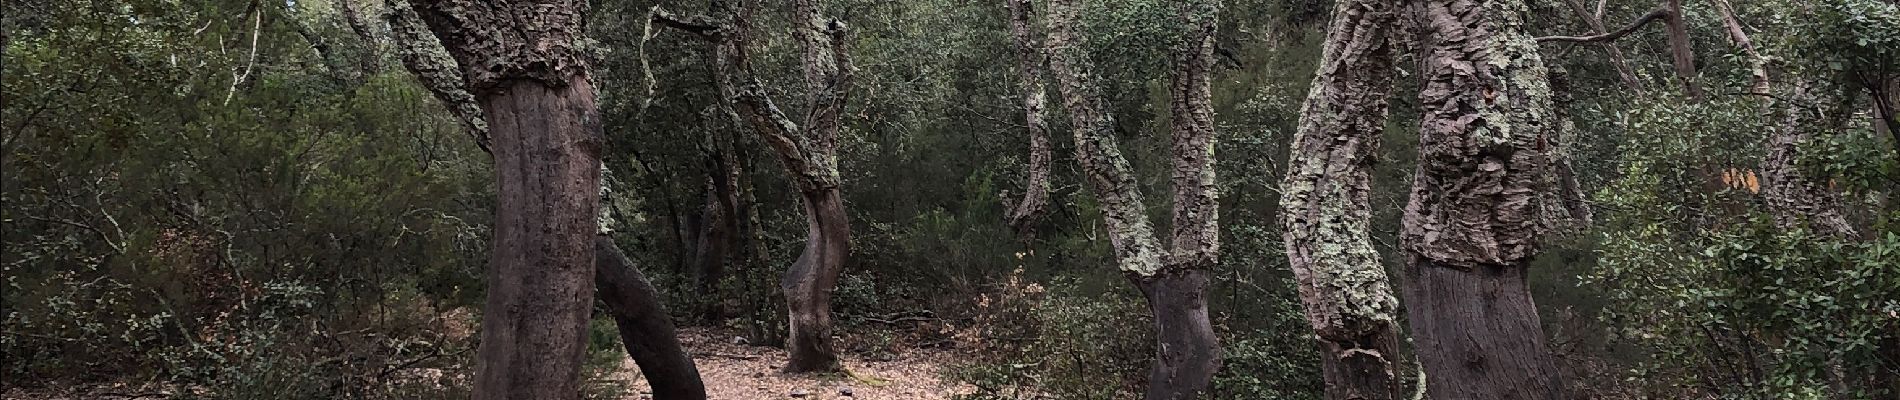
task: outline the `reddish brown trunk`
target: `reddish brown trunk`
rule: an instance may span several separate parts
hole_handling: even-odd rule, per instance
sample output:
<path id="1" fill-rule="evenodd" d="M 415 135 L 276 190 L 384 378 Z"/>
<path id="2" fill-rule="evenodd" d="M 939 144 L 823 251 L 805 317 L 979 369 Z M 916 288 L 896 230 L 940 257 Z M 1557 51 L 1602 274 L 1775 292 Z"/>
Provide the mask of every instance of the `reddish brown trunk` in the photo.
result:
<path id="1" fill-rule="evenodd" d="M 1408 321 L 1420 364 L 1426 372 L 1427 393 L 1430 398 L 1443 400 L 1512 399 L 1556 400 L 1562 398 L 1563 385 L 1549 355 L 1525 277 L 1529 269 L 1522 263 L 1505 265 L 1485 264 L 1469 267 L 1442 264 L 1423 257 L 1413 256 L 1409 262 L 1406 279 Z"/>
<path id="2" fill-rule="evenodd" d="M 796 373 L 836 371 L 842 369 L 831 340 L 832 330 L 830 311 L 832 293 L 841 274 L 843 263 L 849 252 L 849 228 L 841 193 L 836 187 L 802 193 L 802 199 L 808 218 L 808 235 L 805 249 L 798 259 L 786 272 L 781 283 L 788 305 L 790 321 L 787 348 L 790 360 L 783 371 Z"/>
<path id="3" fill-rule="evenodd" d="M 678 340 L 673 322 L 662 306 L 658 294 L 647 279 L 611 238 L 605 235 L 598 235 L 595 240 L 596 271 L 595 280 L 598 296 L 613 318 L 619 330 L 624 347 L 650 385 L 653 400 L 702 400 L 706 398 L 706 392 L 694 362 L 685 351 Z"/>
<path id="4" fill-rule="evenodd" d="M 480 99 L 492 133 L 499 196 L 492 258 L 488 271 L 480 351 L 477 361 L 475 391 L 477 399 L 525 399 L 574 398 L 579 395 L 580 365 L 586 350 L 585 334 L 593 299 L 594 251 L 599 183 L 600 126 L 593 91 L 586 78 L 577 76 L 558 87 L 532 80 L 503 81 L 501 89 Z"/>

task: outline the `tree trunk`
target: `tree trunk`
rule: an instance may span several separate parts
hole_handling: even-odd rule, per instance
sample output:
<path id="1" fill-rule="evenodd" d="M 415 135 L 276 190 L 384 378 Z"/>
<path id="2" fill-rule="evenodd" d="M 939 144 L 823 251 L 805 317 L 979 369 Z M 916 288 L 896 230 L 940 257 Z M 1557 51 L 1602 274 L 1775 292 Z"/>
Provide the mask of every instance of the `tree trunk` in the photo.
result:
<path id="1" fill-rule="evenodd" d="M 841 192 L 834 187 L 829 189 L 800 193 L 808 218 L 807 245 L 799 258 L 786 272 L 781 283 L 788 306 L 790 320 L 787 347 L 789 358 L 785 371 L 795 373 L 836 371 L 842 369 L 831 340 L 832 330 L 830 311 L 832 293 L 842 271 L 842 265 L 849 252 L 849 228 L 844 209 Z"/>
<path id="2" fill-rule="evenodd" d="M 1526 281 L 1528 262 L 1537 252 L 1544 192 L 1550 190 L 1544 146 L 1555 125 L 1547 72 L 1533 42 L 1522 30 L 1528 10 L 1522 0 L 1434 0 L 1424 4 L 1428 43 L 1420 102 L 1423 110 L 1418 166 L 1402 229 L 1402 246 L 1407 255 L 1406 297 L 1409 323 L 1431 399 L 1559 399 L 1564 387 L 1548 351 Z"/>
<path id="3" fill-rule="evenodd" d="M 1678 80 L 1683 87 L 1686 94 L 1691 100 L 1700 101 L 1704 96 L 1703 92 L 1698 83 L 1697 72 L 1691 40 L 1682 9 L 1682 0 L 1666 0 L 1665 6 L 1669 11 L 1666 21 L 1667 39 L 1671 54 L 1672 64 Z"/>
<path id="4" fill-rule="evenodd" d="M 1163 250 L 1145 213 L 1142 197 L 1131 168 L 1120 152 L 1114 132 L 1115 121 L 1096 82 L 1076 24 L 1080 11 L 1075 0 L 1055 0 L 1050 3 L 1047 22 L 1050 65 L 1071 118 L 1079 158 L 1101 207 L 1119 268 L 1143 293 L 1155 318 L 1156 360 L 1150 371 L 1146 399 L 1191 399 L 1206 391 L 1220 365 L 1218 343 L 1207 314 L 1205 297 L 1206 273 L 1218 262 L 1217 195 L 1215 190 L 1213 126 L 1209 84 L 1212 71 L 1212 43 L 1218 6 L 1209 0 L 1179 3 L 1184 34 L 1172 57 L 1176 68 L 1171 79 L 1173 148 L 1174 220 L 1170 250 Z"/>
<path id="5" fill-rule="evenodd" d="M 1299 127 L 1293 139 L 1281 201 L 1286 253 L 1297 280 L 1307 320 L 1318 335 L 1327 399 L 1398 399 L 1401 395 L 1395 368 L 1398 353 L 1396 320 L 1397 302 L 1371 240 L 1370 177 L 1387 112 L 1387 99 L 1394 85 L 1398 6 L 1389 0 L 1358 0 L 1336 3 L 1318 70 L 1302 111 Z"/>
<path id="6" fill-rule="evenodd" d="M 487 274 L 481 340 L 475 367 L 475 399 L 570 399 L 579 397 L 581 366 L 586 350 L 586 328 L 591 314 L 595 268 L 594 239 L 598 224 L 601 129 L 595 93 L 587 78 L 587 61 L 576 44 L 582 33 L 589 5 L 579 0 L 531 2 L 454 0 L 410 0 L 410 4 L 459 65 L 462 80 L 480 105 L 493 141 L 498 196 L 493 253 Z"/>
<path id="7" fill-rule="evenodd" d="M 1857 230 L 1847 217 L 1838 192 L 1832 188 L 1830 182 L 1811 176 L 1799 165 L 1799 150 L 1815 137 L 1816 133 L 1837 130 L 1840 122 L 1845 121 L 1846 104 L 1828 104 L 1808 86 L 1814 84 L 1812 80 L 1798 79 L 1790 85 L 1789 93 L 1779 105 L 1783 112 L 1780 124 L 1772 129 L 1767 156 L 1763 162 L 1763 196 L 1778 226 L 1785 229 L 1804 229 L 1833 239 L 1853 239 L 1859 236 Z"/>
<path id="8" fill-rule="evenodd" d="M 1127 275 L 1144 296 L 1154 317 L 1156 333 L 1156 359 L 1150 370 L 1148 385 L 1144 399 L 1196 399 L 1207 390 L 1213 377 L 1220 369 L 1220 347 L 1208 313 L 1205 293 L 1209 278 L 1207 269 L 1172 269 L 1161 274 L 1151 276 Z"/>
<path id="9" fill-rule="evenodd" d="M 595 281 L 598 296 L 614 319 L 626 350 L 650 385 L 654 400 L 702 400 L 706 398 L 706 392 L 694 362 L 683 349 L 677 337 L 673 322 L 662 306 L 658 294 L 646 278 L 610 237 L 598 234 L 595 240 L 596 266 Z"/>
<path id="10" fill-rule="evenodd" d="M 503 93 L 481 97 L 490 123 L 499 193 L 492 260 L 489 268 L 475 389 L 477 399 L 575 398 L 579 395 L 580 364 L 586 352 L 585 334 L 593 298 L 593 247 L 599 179 L 600 126 L 594 102 L 595 95 L 584 77 L 576 77 L 561 88 L 530 80 L 513 80 Z"/>
<path id="11" fill-rule="evenodd" d="M 1007 222 L 1017 234 L 1019 240 L 1026 248 L 1034 241 L 1036 226 L 1046 216 L 1049 199 L 1052 151 L 1048 136 L 1046 121 L 1046 90 L 1042 75 L 1042 66 L 1045 60 L 1038 42 L 1034 38 L 1031 27 L 1032 0 L 1004 0 L 1010 12 L 1010 26 L 1017 54 L 1026 130 L 1029 137 L 1029 151 L 1027 177 L 1022 198 L 1013 202 L 1006 200 Z"/>
<path id="12" fill-rule="evenodd" d="M 733 180 L 736 176 L 735 170 L 730 169 L 724 154 L 713 154 L 708 164 L 715 169 L 708 180 L 705 203 L 702 210 L 695 255 L 695 284 L 702 298 L 699 313 L 705 321 L 715 323 L 724 319 L 725 311 L 722 307 L 724 298 L 721 287 L 730 257 L 737 227 L 735 221 L 737 199 Z"/>

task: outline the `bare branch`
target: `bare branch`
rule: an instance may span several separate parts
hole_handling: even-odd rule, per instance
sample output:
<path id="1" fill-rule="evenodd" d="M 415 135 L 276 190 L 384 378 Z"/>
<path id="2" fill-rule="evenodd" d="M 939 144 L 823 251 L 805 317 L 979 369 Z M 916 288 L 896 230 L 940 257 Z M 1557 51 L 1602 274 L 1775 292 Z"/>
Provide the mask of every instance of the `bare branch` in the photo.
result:
<path id="1" fill-rule="evenodd" d="M 1535 38 L 1538 43 L 1553 42 L 1588 43 L 1613 41 L 1634 32 L 1650 22 L 1668 17 L 1671 13 L 1667 9 L 1659 8 L 1637 19 L 1627 26 L 1612 32 L 1598 35 L 1586 36 L 1550 36 Z"/>

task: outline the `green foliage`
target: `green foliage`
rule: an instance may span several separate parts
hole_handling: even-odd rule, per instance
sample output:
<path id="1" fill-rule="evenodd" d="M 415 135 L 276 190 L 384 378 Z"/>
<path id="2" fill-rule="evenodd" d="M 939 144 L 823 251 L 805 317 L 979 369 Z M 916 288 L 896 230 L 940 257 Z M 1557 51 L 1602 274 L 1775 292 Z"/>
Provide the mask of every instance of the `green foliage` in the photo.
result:
<path id="1" fill-rule="evenodd" d="M 1152 335 L 1129 327 L 1144 327 L 1152 324 L 1139 300 L 1124 292 L 1085 294 L 1076 282 L 1059 280 L 1045 291 L 1042 286 L 1011 279 L 994 299 L 987 297 L 979 305 L 984 311 L 982 339 L 991 353 L 984 361 L 960 367 L 955 377 L 978 387 L 969 399 L 1012 399 L 1038 396 L 1061 399 L 1104 399 L 1136 396 L 1152 358 Z"/>

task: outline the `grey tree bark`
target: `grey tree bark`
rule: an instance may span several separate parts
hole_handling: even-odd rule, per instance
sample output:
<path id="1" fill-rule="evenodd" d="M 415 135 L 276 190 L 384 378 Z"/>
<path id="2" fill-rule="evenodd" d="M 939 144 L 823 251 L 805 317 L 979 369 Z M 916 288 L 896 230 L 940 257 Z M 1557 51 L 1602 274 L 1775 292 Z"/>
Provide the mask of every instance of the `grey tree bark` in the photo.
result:
<path id="1" fill-rule="evenodd" d="M 1323 45 L 1320 66 L 1302 110 L 1298 127 L 1293 139 L 1280 203 L 1284 242 L 1308 322 L 1317 333 L 1328 400 L 1397 399 L 1402 395 L 1395 372 L 1398 355 L 1397 303 L 1387 274 L 1371 241 L 1370 178 L 1394 83 L 1400 2 L 1393 0 L 1355 0 L 1336 3 Z"/>
<path id="2" fill-rule="evenodd" d="M 1018 59 L 1019 83 L 1025 117 L 1025 125 L 1029 139 L 1029 154 L 1024 193 L 1020 200 L 1005 199 L 1006 220 L 1026 247 L 1034 241 L 1036 227 L 1047 214 L 1050 190 L 1050 171 L 1053 157 L 1046 121 L 1046 91 L 1043 75 L 1043 66 L 1046 60 L 1039 42 L 1035 38 L 1031 20 L 1034 13 L 1032 0 L 1004 0 L 1010 15 L 1009 23 Z"/>
<path id="3" fill-rule="evenodd" d="M 1418 166 L 1400 234 L 1407 257 L 1406 302 L 1415 350 L 1427 378 L 1427 395 L 1434 399 L 1559 399 L 1566 390 L 1550 356 L 1526 280 L 1529 261 L 1538 252 L 1539 218 L 1548 186 L 1546 153 L 1540 148 L 1555 128 L 1547 72 L 1533 40 L 1522 31 L 1528 11 L 1523 0 L 1435 0 L 1424 2 L 1422 14 L 1427 32 Z"/>
<path id="4" fill-rule="evenodd" d="M 1213 1 L 1187 1 L 1176 3 L 1183 34 L 1172 55 L 1174 70 L 1170 83 L 1173 147 L 1174 220 L 1170 249 L 1163 249 L 1144 211 L 1142 197 L 1128 161 L 1121 155 L 1114 131 L 1115 121 L 1097 84 L 1077 26 L 1080 9 L 1075 0 L 1052 0 L 1046 18 L 1051 71 L 1058 81 L 1065 107 L 1069 111 L 1079 159 L 1102 209 L 1119 269 L 1145 295 L 1155 319 L 1157 355 L 1144 396 L 1148 399 L 1189 399 L 1204 393 L 1220 365 L 1219 346 L 1207 314 L 1205 292 L 1208 271 L 1218 262 L 1217 199 L 1213 161 L 1214 142 L 1209 83 L 1212 72 L 1213 40 L 1218 4 Z"/>

